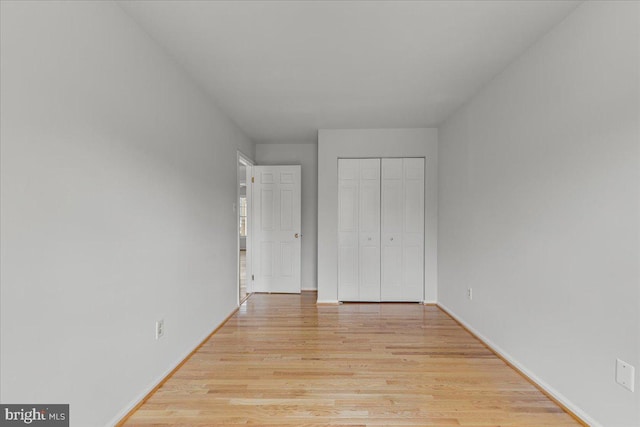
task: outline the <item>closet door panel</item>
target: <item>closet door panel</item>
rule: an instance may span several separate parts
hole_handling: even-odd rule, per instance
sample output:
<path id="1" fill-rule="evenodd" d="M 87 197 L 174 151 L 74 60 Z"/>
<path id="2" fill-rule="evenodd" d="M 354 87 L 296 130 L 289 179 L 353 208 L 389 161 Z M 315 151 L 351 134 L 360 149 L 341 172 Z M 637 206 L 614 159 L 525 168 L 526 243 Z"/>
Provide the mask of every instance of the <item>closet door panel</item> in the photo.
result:
<path id="1" fill-rule="evenodd" d="M 340 266 L 338 272 L 339 287 L 338 285 L 339 294 L 338 296 L 340 301 L 357 301 L 359 297 L 358 270 L 357 272 L 358 258 L 358 248 L 355 246 L 340 246 L 338 253 Z"/>
<path id="2" fill-rule="evenodd" d="M 360 187 L 359 224 L 360 228 L 359 237 L 359 245 L 360 301 L 380 301 L 380 207 L 380 159 L 360 159 Z"/>
<path id="3" fill-rule="evenodd" d="M 424 166 L 424 158 L 404 158 L 403 163 L 404 174 L 403 209 L 404 214 L 403 239 L 403 296 L 405 301 L 422 301 L 424 293 Z"/>
<path id="4" fill-rule="evenodd" d="M 359 159 L 339 159 L 338 164 L 338 179 L 339 183 L 338 198 L 338 299 L 346 301 L 357 301 L 359 297 L 359 229 L 358 225 L 359 217 Z"/>
<path id="5" fill-rule="evenodd" d="M 403 223 L 404 219 L 403 212 L 403 159 L 394 159 L 384 158 L 382 162 L 382 192 L 381 196 L 382 212 L 381 244 L 382 248 L 381 269 L 381 301 L 395 301 L 402 300 L 403 254 L 402 249 Z"/>
<path id="6" fill-rule="evenodd" d="M 423 265 L 424 255 L 422 242 L 413 244 L 407 241 L 403 246 L 402 251 L 402 266 L 403 278 L 402 276 L 403 288 L 402 295 L 404 301 L 421 301 L 423 298 Z"/>
<path id="7" fill-rule="evenodd" d="M 385 245 L 382 249 L 382 267 L 381 300 L 384 301 L 402 301 L 403 255 L 403 249 L 401 245 Z"/>
<path id="8" fill-rule="evenodd" d="M 402 231 L 403 217 L 403 159 L 382 159 L 382 228 L 383 232 L 399 233 Z"/>

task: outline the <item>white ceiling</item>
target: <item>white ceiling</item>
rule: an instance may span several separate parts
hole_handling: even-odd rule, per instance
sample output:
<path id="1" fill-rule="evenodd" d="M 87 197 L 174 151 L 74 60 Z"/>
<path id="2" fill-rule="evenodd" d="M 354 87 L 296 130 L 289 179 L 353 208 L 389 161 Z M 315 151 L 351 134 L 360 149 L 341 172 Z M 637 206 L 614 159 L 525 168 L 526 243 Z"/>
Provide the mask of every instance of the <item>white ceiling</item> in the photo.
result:
<path id="1" fill-rule="evenodd" d="M 120 2 L 121 6 L 184 67 L 226 113 L 256 142 L 316 142 L 318 128 L 380 128 L 436 126 L 579 4 L 575 1 L 388 1 L 160 1 Z"/>

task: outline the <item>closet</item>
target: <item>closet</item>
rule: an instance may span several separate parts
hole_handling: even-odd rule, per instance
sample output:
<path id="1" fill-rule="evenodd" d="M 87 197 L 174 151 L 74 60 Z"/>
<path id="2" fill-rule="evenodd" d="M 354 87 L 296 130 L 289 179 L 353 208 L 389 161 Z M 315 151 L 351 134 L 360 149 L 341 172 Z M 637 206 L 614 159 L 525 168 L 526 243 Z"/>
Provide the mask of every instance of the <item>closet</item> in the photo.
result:
<path id="1" fill-rule="evenodd" d="M 338 300 L 343 301 L 423 301 L 424 282 L 424 158 L 375 158 L 371 159 L 338 159 Z"/>

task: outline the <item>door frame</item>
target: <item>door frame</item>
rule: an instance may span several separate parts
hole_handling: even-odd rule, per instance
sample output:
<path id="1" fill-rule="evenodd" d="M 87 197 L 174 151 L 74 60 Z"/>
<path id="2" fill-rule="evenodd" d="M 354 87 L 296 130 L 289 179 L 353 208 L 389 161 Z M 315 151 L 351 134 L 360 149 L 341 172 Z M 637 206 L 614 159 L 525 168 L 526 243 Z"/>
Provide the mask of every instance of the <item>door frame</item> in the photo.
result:
<path id="1" fill-rule="evenodd" d="M 237 292 L 236 290 L 237 305 L 241 305 L 240 294 L 240 217 L 239 213 L 240 203 L 240 189 L 239 168 L 242 163 L 247 169 L 247 176 L 253 177 L 253 167 L 255 164 L 250 158 L 239 150 L 237 150 L 236 173 L 236 200 L 235 204 L 236 224 L 236 284 Z M 246 279 L 246 289 L 247 295 L 253 291 L 251 278 L 252 274 L 252 242 L 253 234 L 251 229 L 252 217 L 253 219 L 252 186 L 250 180 L 247 178 L 246 187 L 247 213 L 246 261 L 246 265 L 245 269 Z"/>

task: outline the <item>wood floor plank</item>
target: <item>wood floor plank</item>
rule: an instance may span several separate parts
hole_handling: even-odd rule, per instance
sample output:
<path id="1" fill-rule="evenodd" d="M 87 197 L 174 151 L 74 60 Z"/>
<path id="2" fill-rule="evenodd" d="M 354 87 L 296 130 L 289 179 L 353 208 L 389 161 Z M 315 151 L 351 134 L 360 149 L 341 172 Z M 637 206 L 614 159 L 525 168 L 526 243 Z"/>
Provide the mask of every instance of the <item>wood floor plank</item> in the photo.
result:
<path id="1" fill-rule="evenodd" d="M 215 334 L 125 422 L 125 426 L 227 426 L 247 424 L 255 426 L 454 426 L 479 427 L 575 426 L 580 424 L 489 350 L 437 307 L 414 304 L 354 304 L 316 306 L 314 293 L 305 292 L 300 295 L 276 295 L 256 294 L 250 297 L 236 314 Z"/>

